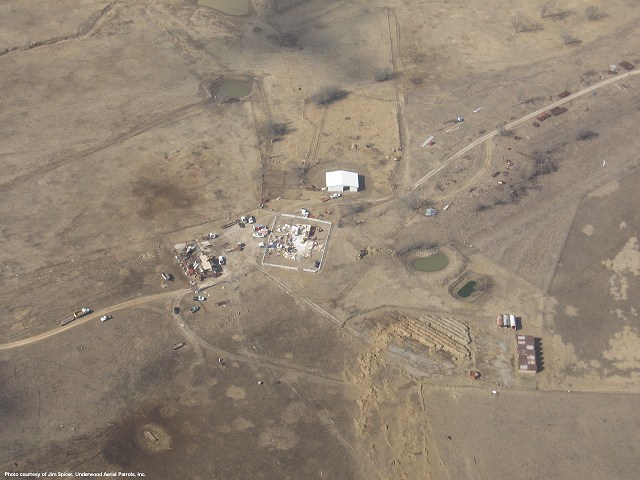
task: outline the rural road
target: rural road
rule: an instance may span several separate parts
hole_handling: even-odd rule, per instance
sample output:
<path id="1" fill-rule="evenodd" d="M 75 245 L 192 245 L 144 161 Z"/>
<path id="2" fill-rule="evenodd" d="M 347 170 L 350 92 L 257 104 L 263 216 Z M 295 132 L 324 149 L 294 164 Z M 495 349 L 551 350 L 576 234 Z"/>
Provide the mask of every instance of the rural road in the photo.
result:
<path id="1" fill-rule="evenodd" d="M 459 158 L 470 150 L 488 140 L 496 136 L 504 129 L 508 130 L 535 117 L 539 114 L 558 106 L 562 105 L 593 91 L 634 75 L 640 74 L 640 70 L 636 70 L 621 74 L 588 87 L 531 113 L 503 126 L 501 129 L 497 129 L 484 135 L 466 146 L 463 149 L 452 155 L 441 165 L 432 170 L 413 184 L 413 189 L 416 189 L 443 169 L 454 160 Z"/>
<path id="2" fill-rule="evenodd" d="M 158 294 L 132 299 L 110 307 L 101 311 L 97 311 L 75 320 L 68 324 L 42 333 L 34 336 L 8 343 L 0 344 L 0 351 L 8 350 L 19 347 L 25 346 L 48 338 L 68 331 L 85 323 L 99 319 L 100 316 L 128 308 L 146 304 L 157 300 L 161 300 L 166 298 L 179 297 L 191 291 L 190 289 L 180 289 L 182 290 L 162 292 Z"/>

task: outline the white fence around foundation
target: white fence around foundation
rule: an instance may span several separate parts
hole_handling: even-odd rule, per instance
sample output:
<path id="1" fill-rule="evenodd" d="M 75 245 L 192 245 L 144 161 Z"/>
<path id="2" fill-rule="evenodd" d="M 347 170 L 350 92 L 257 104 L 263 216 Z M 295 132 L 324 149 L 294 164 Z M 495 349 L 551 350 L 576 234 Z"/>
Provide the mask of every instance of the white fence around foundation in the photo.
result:
<path id="1" fill-rule="evenodd" d="M 304 222 L 316 222 L 324 224 L 328 226 L 325 243 L 320 260 L 320 267 L 316 269 L 282 265 L 270 263 L 265 261 L 267 252 L 265 248 L 263 255 L 261 264 L 264 266 L 274 267 L 289 270 L 301 270 L 305 272 L 317 273 L 323 266 L 327 251 L 331 231 L 332 223 L 328 221 L 305 217 L 297 215 L 283 213 L 276 216 L 273 221 L 271 229 L 273 233 L 278 216 L 290 218 L 298 219 Z"/>

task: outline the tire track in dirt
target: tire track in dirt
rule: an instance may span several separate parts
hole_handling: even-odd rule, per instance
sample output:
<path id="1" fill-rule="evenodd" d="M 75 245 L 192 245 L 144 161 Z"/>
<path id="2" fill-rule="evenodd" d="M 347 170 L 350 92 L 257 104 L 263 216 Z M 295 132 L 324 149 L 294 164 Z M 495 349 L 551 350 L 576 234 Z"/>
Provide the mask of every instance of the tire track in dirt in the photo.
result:
<path id="1" fill-rule="evenodd" d="M 483 176 L 487 174 L 490 169 L 492 159 L 493 149 L 493 139 L 488 139 L 485 144 L 485 155 L 483 160 L 483 164 L 479 170 L 468 180 L 461 186 L 446 193 L 446 195 L 442 196 L 441 199 L 446 199 L 458 194 L 465 190 L 472 185 Z"/>
<path id="2" fill-rule="evenodd" d="M 258 355 L 233 353 L 222 349 L 211 344 L 198 335 L 181 319 L 179 327 L 183 330 L 188 341 L 198 348 L 210 351 L 216 354 L 219 358 L 223 358 L 225 361 L 232 360 L 256 366 L 281 373 L 288 374 L 292 374 L 298 377 L 303 378 L 311 382 L 332 386 L 341 386 L 345 383 L 340 380 L 312 373 L 303 369 L 289 365 L 285 365 L 274 362 Z"/>
<path id="3" fill-rule="evenodd" d="M 208 105 L 214 101 L 211 99 L 207 99 L 181 107 L 170 112 L 161 115 L 154 120 L 141 126 L 138 126 L 129 131 L 116 136 L 102 144 L 85 149 L 72 155 L 60 158 L 49 163 L 45 166 L 36 170 L 14 178 L 14 179 L 0 185 L 7 191 L 20 187 L 26 183 L 30 183 L 34 180 L 45 175 L 50 172 L 68 164 L 78 161 L 86 157 L 120 143 L 140 135 L 165 122 L 173 121 L 191 114 L 195 114 L 200 112 Z"/>

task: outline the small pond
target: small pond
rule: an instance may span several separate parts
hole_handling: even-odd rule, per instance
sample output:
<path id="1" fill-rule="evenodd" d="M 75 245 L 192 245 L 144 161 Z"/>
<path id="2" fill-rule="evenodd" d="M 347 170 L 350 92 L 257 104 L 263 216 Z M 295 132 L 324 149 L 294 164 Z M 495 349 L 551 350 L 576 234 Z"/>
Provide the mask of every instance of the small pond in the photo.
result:
<path id="1" fill-rule="evenodd" d="M 198 5 L 209 7 L 220 11 L 225 14 L 239 16 L 249 14 L 249 0 L 198 0 Z"/>
<path id="2" fill-rule="evenodd" d="M 467 298 L 473 294 L 476 290 L 479 284 L 475 281 L 468 281 L 463 287 L 458 290 L 457 295 L 458 295 L 463 298 Z"/>
<path id="3" fill-rule="evenodd" d="M 253 80 L 250 79 L 246 80 L 223 80 L 212 85 L 212 92 L 217 100 L 221 103 L 238 101 L 250 94 L 253 86 Z"/>
<path id="4" fill-rule="evenodd" d="M 448 266 L 449 260 L 447 256 L 442 253 L 435 253 L 437 254 L 430 255 L 426 257 L 422 257 L 414 259 L 411 263 L 411 268 L 418 271 L 425 272 L 434 272 L 442 270 Z"/>

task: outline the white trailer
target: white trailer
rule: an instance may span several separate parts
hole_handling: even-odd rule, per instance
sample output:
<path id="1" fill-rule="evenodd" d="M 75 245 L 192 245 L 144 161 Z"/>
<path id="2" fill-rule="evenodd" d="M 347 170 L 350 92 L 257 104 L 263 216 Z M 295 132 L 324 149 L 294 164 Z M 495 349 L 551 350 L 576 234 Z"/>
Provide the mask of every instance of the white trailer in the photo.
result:
<path id="1" fill-rule="evenodd" d="M 509 317 L 509 322 L 512 329 L 517 329 L 517 324 L 515 315 L 511 314 Z"/>

